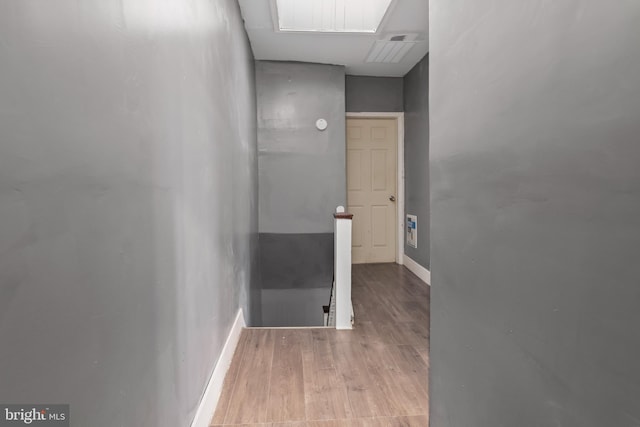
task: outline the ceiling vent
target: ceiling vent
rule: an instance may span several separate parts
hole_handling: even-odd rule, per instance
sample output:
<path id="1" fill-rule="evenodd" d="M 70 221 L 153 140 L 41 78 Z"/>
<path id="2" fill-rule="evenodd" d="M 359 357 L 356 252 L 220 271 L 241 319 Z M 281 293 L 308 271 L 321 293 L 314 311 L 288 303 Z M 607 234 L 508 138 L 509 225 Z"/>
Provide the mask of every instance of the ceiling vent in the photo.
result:
<path id="1" fill-rule="evenodd" d="M 368 55 L 365 62 L 370 63 L 399 63 L 417 42 L 416 40 L 418 36 L 417 34 L 392 34 L 387 36 L 382 40 L 376 41 Z"/>

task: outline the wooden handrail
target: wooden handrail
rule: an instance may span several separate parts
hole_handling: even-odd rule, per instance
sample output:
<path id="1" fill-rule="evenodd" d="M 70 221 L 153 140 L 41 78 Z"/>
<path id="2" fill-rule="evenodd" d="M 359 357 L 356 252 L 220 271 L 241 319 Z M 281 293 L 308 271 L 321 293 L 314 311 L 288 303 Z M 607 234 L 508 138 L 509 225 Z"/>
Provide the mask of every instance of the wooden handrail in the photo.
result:
<path id="1" fill-rule="evenodd" d="M 345 212 L 337 212 L 333 214 L 335 219 L 347 219 L 351 220 L 353 218 L 353 214 Z"/>

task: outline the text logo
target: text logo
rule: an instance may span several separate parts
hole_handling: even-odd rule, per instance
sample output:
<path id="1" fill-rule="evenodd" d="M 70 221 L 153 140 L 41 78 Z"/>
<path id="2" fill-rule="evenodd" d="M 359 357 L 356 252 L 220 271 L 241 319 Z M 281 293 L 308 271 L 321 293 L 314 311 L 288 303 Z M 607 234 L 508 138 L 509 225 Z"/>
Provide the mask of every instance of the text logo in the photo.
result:
<path id="1" fill-rule="evenodd" d="M 69 427 L 70 412 L 68 404 L 57 404 L 53 405 L 35 404 L 26 404 L 22 405 L 14 404 L 0 404 L 0 427 L 13 426 L 63 427 Z"/>

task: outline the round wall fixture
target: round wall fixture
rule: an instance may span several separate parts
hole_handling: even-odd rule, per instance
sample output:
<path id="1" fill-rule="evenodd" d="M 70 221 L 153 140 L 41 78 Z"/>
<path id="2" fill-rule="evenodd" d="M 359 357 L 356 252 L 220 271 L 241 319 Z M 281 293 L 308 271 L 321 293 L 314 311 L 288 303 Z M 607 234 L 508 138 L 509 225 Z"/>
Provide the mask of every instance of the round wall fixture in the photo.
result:
<path id="1" fill-rule="evenodd" d="M 326 120 L 321 118 L 316 121 L 316 126 L 318 130 L 323 131 L 327 128 L 328 124 Z"/>

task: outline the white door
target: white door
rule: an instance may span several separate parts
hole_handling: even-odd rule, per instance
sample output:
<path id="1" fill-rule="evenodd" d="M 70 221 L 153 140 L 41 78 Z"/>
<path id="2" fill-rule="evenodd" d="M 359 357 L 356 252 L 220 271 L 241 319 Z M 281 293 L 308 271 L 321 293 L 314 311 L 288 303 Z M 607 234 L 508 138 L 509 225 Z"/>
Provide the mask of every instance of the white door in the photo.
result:
<path id="1" fill-rule="evenodd" d="M 397 124 L 395 119 L 363 119 L 347 118 L 347 197 L 348 211 L 353 214 L 352 259 L 353 264 L 368 263 L 394 262 L 396 251 L 396 226 L 397 136 Z"/>

